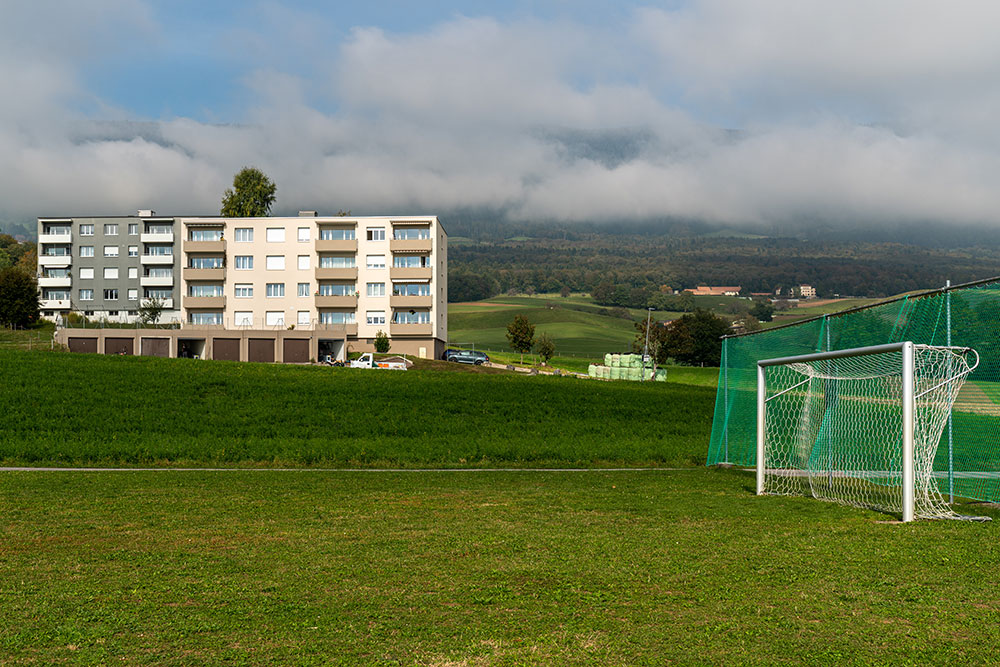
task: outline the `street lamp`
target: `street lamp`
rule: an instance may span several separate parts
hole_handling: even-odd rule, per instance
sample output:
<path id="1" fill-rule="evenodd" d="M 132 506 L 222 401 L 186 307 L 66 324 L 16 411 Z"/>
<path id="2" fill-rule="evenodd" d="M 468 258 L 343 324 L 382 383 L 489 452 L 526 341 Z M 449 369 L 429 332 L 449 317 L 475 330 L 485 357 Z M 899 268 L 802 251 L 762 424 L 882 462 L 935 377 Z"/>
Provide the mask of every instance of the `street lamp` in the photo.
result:
<path id="1" fill-rule="evenodd" d="M 647 320 L 645 341 L 643 359 L 643 379 L 645 379 L 646 359 L 647 361 L 648 353 L 649 335 L 651 314 L 653 311 L 653 307 L 647 307 Z"/>

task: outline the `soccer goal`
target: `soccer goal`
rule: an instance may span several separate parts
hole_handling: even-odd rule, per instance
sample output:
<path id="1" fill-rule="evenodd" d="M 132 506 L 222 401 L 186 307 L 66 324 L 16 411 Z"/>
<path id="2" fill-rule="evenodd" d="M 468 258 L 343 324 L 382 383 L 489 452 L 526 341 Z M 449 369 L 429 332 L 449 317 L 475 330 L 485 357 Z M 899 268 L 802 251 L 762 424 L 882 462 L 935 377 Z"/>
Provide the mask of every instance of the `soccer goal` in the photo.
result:
<path id="1" fill-rule="evenodd" d="M 901 515 L 904 522 L 919 518 L 961 518 L 950 509 L 938 489 L 933 472 L 935 455 L 952 406 L 968 374 L 979 364 L 978 354 L 970 348 L 931 346 L 905 342 L 758 361 L 757 410 L 757 494 L 802 495 Z"/>

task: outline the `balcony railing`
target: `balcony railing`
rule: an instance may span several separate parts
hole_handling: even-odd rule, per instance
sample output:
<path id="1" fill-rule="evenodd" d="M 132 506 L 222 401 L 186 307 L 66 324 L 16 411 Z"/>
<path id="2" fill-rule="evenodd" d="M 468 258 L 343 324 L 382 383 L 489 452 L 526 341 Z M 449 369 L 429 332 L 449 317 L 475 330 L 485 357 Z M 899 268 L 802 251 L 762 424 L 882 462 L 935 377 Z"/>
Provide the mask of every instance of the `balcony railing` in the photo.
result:
<path id="1" fill-rule="evenodd" d="M 71 276 L 57 277 L 47 277 L 43 276 L 38 278 L 38 287 L 70 287 L 72 282 Z"/>
<path id="2" fill-rule="evenodd" d="M 196 268 L 186 267 L 183 271 L 183 276 L 184 280 L 193 281 L 205 281 L 224 280 L 225 276 L 225 268 Z"/>
<path id="3" fill-rule="evenodd" d="M 160 277 L 158 276 L 142 276 L 140 279 L 140 285 L 144 287 L 169 287 L 173 286 L 174 282 L 173 276 Z"/>
<path id="4" fill-rule="evenodd" d="M 183 300 L 184 309 L 221 309 L 225 308 L 225 296 L 186 296 Z"/>
<path id="5" fill-rule="evenodd" d="M 403 324 L 392 323 L 390 326 L 390 336 L 431 336 L 433 333 L 433 323 Z"/>
<path id="6" fill-rule="evenodd" d="M 225 240 L 213 241 L 197 241 L 185 240 L 183 246 L 184 252 L 195 253 L 224 253 L 226 246 Z"/>
<path id="7" fill-rule="evenodd" d="M 433 276 L 433 267 L 392 267 L 390 270 L 390 278 L 394 280 L 419 279 L 431 279 Z"/>
<path id="8" fill-rule="evenodd" d="M 142 254 L 140 261 L 142 265 L 170 265 L 174 263 L 174 255 Z"/>
<path id="9" fill-rule="evenodd" d="M 144 232 L 139 236 L 142 243 L 174 243 L 174 236 L 173 232 L 169 232 L 165 233 L 161 232 Z"/>
<path id="10" fill-rule="evenodd" d="M 315 271 L 315 276 L 317 280 L 356 280 L 358 275 L 358 270 L 355 266 L 351 268 L 317 268 Z"/>
<path id="11" fill-rule="evenodd" d="M 357 336 L 358 331 L 358 327 L 357 323 L 347 324 L 321 323 L 317 322 L 313 328 L 318 331 L 327 331 L 333 334 L 338 334 L 348 336 Z"/>
<path id="12" fill-rule="evenodd" d="M 40 307 L 43 309 L 70 309 L 70 299 L 40 299 Z"/>
<path id="13" fill-rule="evenodd" d="M 431 252 L 432 249 L 433 239 L 414 239 L 398 240 L 394 239 L 390 241 L 390 250 L 393 252 Z"/>
<path id="14" fill-rule="evenodd" d="M 66 232 L 48 233 L 41 233 L 38 237 L 38 243 L 51 243 L 68 244 L 72 242 L 72 236 L 71 232 L 67 231 Z"/>
<path id="15" fill-rule="evenodd" d="M 72 259 L 71 255 L 43 255 L 38 256 L 39 265 L 45 267 L 67 267 L 72 263 Z"/>
<path id="16" fill-rule="evenodd" d="M 173 309 L 174 305 L 174 300 L 171 298 L 163 298 L 158 300 L 164 309 Z M 142 298 L 140 304 L 144 307 L 150 304 L 154 300 L 150 298 Z"/>
<path id="17" fill-rule="evenodd" d="M 346 308 L 353 309 L 357 307 L 358 297 L 353 295 L 315 295 L 315 306 L 318 308 Z"/>
<path id="18" fill-rule="evenodd" d="M 390 306 L 399 309 L 422 308 L 429 308 L 433 306 L 433 301 L 434 297 L 430 295 L 422 296 L 413 296 L 393 295 L 390 299 Z"/>
<path id="19" fill-rule="evenodd" d="M 353 253 L 357 252 L 358 245 L 356 239 L 346 240 L 328 240 L 318 239 L 315 243 L 315 248 L 317 252 L 344 252 Z"/>

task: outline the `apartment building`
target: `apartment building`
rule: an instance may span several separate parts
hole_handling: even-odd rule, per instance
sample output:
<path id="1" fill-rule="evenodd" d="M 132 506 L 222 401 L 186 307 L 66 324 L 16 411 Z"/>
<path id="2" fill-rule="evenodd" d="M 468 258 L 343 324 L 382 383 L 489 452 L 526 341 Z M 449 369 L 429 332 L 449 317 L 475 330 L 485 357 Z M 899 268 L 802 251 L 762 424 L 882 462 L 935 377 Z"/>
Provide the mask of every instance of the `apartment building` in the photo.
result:
<path id="1" fill-rule="evenodd" d="M 157 218 L 148 210 L 131 219 L 39 218 L 39 275 L 62 280 L 58 285 L 42 285 L 43 316 L 53 318 L 71 311 L 132 322 L 143 299 L 158 296 L 171 304 L 161 321 L 180 323 L 182 331 L 207 330 L 239 331 L 243 340 L 278 341 L 272 334 L 255 338 L 247 332 L 297 331 L 281 338 L 295 338 L 302 332 L 312 332 L 309 358 L 342 357 L 349 351 L 370 351 L 379 330 L 390 336 L 393 351 L 427 357 L 440 355 L 447 340 L 447 236 L 436 216 L 326 217 L 305 210 L 295 217 L 243 218 L 201 217 Z M 176 355 L 214 356 L 213 340 L 238 340 L 215 333 L 200 337 L 173 337 L 169 349 Z M 135 224 L 140 231 L 137 246 L 114 256 L 114 224 L 129 232 Z M 238 358 L 253 359 L 250 342 L 243 342 Z"/>

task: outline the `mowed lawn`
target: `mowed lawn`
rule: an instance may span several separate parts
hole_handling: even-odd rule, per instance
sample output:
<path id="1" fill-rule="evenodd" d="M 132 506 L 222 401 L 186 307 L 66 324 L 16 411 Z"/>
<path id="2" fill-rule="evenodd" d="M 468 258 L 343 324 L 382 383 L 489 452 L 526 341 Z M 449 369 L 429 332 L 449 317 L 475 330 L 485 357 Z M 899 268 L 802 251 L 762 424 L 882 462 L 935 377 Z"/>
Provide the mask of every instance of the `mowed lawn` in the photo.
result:
<path id="1" fill-rule="evenodd" d="M 670 466 L 703 464 L 714 405 L 714 388 L 667 383 L 607 382 L 569 378 L 433 370 L 389 371 L 38 352 L 0 351 L 0 413 L 5 421 L 0 433 L 0 463 L 75 465 L 195 465 L 386 467 L 519 466 Z M 468 367 L 440 362 L 435 366 L 470 371 Z"/>
<path id="2" fill-rule="evenodd" d="M 681 471 L 495 472 L 280 472 L 9 472 L 0 474 L 0 663 L 513 665 L 810 664 L 987 664 L 995 661 L 1000 605 L 1000 521 L 984 524 L 940 521 L 891 526 L 885 516 L 800 498 L 754 497 L 748 473 L 695 468 Z"/>

